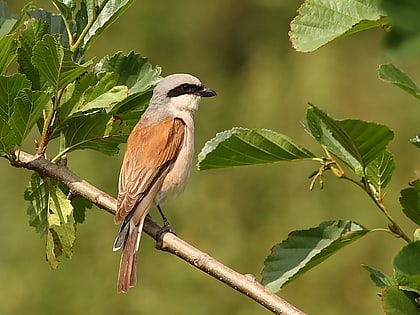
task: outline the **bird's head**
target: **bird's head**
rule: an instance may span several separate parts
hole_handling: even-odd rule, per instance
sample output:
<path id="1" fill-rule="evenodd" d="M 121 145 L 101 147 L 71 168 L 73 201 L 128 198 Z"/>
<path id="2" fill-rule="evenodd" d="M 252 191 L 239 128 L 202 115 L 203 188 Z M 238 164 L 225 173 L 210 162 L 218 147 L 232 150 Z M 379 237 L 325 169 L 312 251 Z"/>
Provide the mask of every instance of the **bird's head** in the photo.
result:
<path id="1" fill-rule="evenodd" d="M 173 74 L 163 78 L 156 86 L 153 92 L 152 100 L 151 104 L 160 104 L 164 103 L 169 104 L 177 110 L 182 110 L 193 111 L 197 110 L 199 102 L 202 97 L 211 97 L 216 95 L 215 91 L 203 85 L 198 78 L 188 74 Z"/>

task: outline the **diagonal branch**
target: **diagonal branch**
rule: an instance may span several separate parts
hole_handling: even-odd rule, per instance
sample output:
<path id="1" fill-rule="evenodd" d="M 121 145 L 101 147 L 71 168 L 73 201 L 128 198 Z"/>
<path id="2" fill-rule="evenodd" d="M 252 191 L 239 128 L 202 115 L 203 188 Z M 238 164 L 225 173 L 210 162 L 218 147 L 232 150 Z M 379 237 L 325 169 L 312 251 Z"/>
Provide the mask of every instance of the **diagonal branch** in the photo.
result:
<path id="1" fill-rule="evenodd" d="M 179 257 L 188 263 L 254 300 L 275 314 L 292 315 L 304 315 L 306 314 L 275 294 L 269 292 L 257 281 L 253 275 L 243 275 L 231 269 L 207 254 L 197 249 L 188 243 L 171 233 L 165 233 L 162 238 L 162 242 L 158 248 Z M 75 174 L 64 165 L 59 164 L 54 164 L 41 156 L 34 156 L 25 152 L 16 151 L 16 158 L 12 163 L 13 166 L 26 168 L 37 172 L 44 176 L 54 178 L 68 186 L 72 194 L 81 196 L 89 200 L 102 209 L 114 215 L 116 210 L 116 200 L 109 195 L 93 186 Z M 155 239 L 161 227 L 147 216 L 143 231 Z"/>

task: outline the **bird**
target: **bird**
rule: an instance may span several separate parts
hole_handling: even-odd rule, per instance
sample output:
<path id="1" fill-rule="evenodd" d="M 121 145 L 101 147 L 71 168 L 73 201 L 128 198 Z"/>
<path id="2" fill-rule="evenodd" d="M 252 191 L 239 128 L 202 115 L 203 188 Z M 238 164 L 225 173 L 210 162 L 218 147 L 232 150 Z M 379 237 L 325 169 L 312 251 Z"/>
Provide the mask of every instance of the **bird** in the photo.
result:
<path id="1" fill-rule="evenodd" d="M 154 89 L 148 106 L 128 137 L 127 144 L 120 172 L 118 186 L 117 209 L 114 220 L 116 224 L 122 224 L 113 246 L 114 252 L 123 248 L 119 267 L 117 288 L 119 292 L 127 293 L 130 288 L 135 286 L 137 281 L 137 255 L 144 221 L 151 207 L 156 205 L 161 214 L 166 226 L 167 221 L 161 210 L 160 205 L 164 200 L 183 191 L 190 172 L 194 151 L 194 128 L 193 113 L 197 110 L 201 98 L 216 96 L 216 91 L 202 84 L 199 79 L 189 74 L 171 74 L 161 79 Z"/>

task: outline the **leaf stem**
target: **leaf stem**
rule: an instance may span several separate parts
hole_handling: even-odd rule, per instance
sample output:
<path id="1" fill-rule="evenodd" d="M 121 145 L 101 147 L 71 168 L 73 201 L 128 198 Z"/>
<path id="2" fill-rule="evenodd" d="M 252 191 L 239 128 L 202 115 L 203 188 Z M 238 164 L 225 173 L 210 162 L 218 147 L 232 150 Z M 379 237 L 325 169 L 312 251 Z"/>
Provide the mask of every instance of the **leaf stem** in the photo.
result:
<path id="1" fill-rule="evenodd" d="M 55 1 L 52 1 L 53 5 L 60 13 L 62 17 L 63 22 L 65 26 L 66 30 L 69 40 L 69 47 L 71 47 L 73 43 L 73 36 L 71 32 L 70 26 L 62 11 L 60 9 L 56 4 Z"/>
<path id="2" fill-rule="evenodd" d="M 46 117 L 45 117 L 42 131 L 41 135 L 41 139 L 39 143 L 37 143 L 36 149 L 37 155 L 41 156 L 45 156 L 46 149 L 52 133 L 52 126 L 58 105 L 60 103 L 63 91 L 64 90 L 58 90 L 53 98 L 52 103 L 53 101 L 52 107 L 46 113 Z"/>
<path id="3" fill-rule="evenodd" d="M 327 155 L 329 160 L 327 165 L 331 167 L 330 168 L 337 177 L 351 182 L 359 187 L 365 191 L 375 204 L 386 217 L 390 223 L 388 227 L 390 232 L 394 234 L 395 236 L 403 238 L 406 242 L 410 243 L 412 241 L 404 232 L 393 218 L 387 209 L 383 201 L 383 197 L 381 193 L 376 190 L 372 185 L 370 185 L 365 175 L 362 177 L 361 181 L 357 181 L 354 179 L 347 176 L 342 168 L 329 153 L 325 146 L 324 149 Z M 334 170 L 333 166 L 336 166 L 338 169 Z"/>
<path id="4" fill-rule="evenodd" d="M 81 33 L 78 37 L 76 43 L 70 46 L 70 50 L 71 50 L 73 54 L 78 50 L 84 39 L 87 34 L 99 15 L 104 8 L 106 4 L 107 4 L 109 0 L 106 0 L 101 3 L 101 5 L 97 7 L 94 1 L 92 7 L 93 12 L 92 13 L 92 18 L 88 22 Z"/>
<path id="5" fill-rule="evenodd" d="M 412 241 L 404 232 L 393 218 L 386 207 L 383 201 L 382 195 L 379 194 L 367 181 L 366 177 L 363 177 L 361 182 L 357 182 L 357 181 L 344 175 L 341 178 L 349 181 L 355 184 L 359 187 L 365 191 L 375 204 L 386 217 L 390 223 L 388 231 L 394 235 L 394 236 L 399 237 L 403 239 L 409 243 Z"/>

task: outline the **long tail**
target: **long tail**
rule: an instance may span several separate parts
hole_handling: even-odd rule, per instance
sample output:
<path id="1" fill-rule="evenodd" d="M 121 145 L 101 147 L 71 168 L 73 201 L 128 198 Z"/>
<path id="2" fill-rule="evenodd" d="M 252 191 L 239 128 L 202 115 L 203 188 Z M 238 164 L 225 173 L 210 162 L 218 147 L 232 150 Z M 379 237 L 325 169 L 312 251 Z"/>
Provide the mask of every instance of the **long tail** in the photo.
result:
<path id="1" fill-rule="evenodd" d="M 118 292 L 122 292 L 126 293 L 130 287 L 136 286 L 137 280 L 137 275 L 136 271 L 137 263 L 137 256 L 143 225 L 144 219 L 136 226 L 131 218 L 128 222 L 124 222 L 114 245 L 114 250 L 118 250 L 122 245 L 123 251 L 120 262 L 118 277 Z M 121 243 L 121 246 L 116 245 Z"/>

